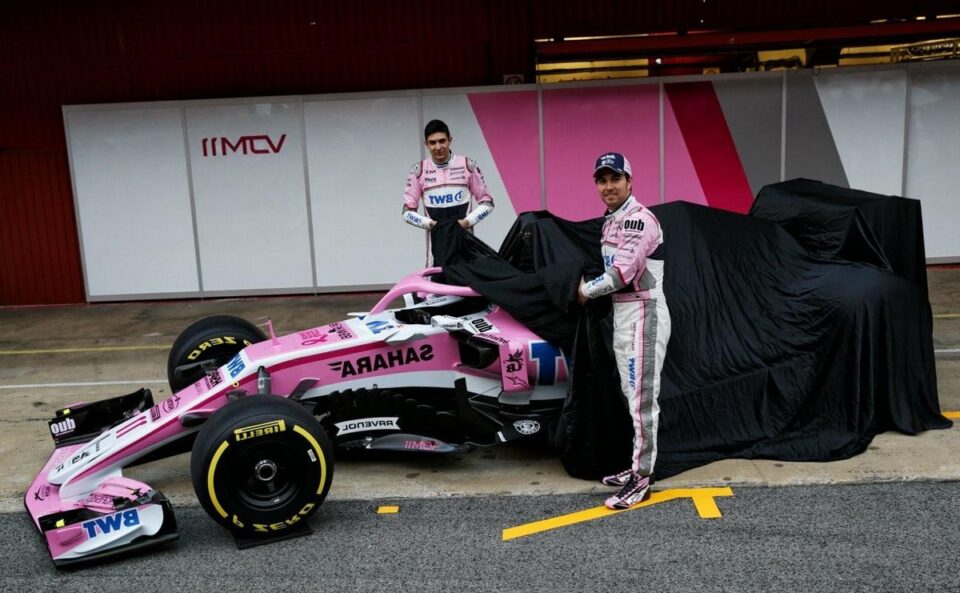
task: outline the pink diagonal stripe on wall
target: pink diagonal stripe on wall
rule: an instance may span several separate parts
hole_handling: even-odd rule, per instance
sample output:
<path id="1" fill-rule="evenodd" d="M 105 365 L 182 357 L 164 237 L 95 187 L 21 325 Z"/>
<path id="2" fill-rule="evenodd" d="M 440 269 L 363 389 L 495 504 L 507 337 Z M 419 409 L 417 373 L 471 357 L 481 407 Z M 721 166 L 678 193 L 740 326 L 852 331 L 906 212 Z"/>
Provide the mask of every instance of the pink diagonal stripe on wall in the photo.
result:
<path id="1" fill-rule="evenodd" d="M 469 101 L 516 213 L 533 210 L 541 210 L 540 165 L 537 95 L 535 91 L 476 93 L 467 94 Z M 494 196 L 495 201 L 501 198 Z"/>
<path id="2" fill-rule="evenodd" d="M 712 84 L 708 82 L 664 84 L 665 91 L 676 116 L 680 129 L 709 205 L 745 214 L 749 209 L 753 199 L 750 187 Z"/>
<path id="3" fill-rule="evenodd" d="M 670 101 L 664 101 L 664 202 L 681 200 L 704 205 L 708 203 L 695 168 L 672 107 Z"/>

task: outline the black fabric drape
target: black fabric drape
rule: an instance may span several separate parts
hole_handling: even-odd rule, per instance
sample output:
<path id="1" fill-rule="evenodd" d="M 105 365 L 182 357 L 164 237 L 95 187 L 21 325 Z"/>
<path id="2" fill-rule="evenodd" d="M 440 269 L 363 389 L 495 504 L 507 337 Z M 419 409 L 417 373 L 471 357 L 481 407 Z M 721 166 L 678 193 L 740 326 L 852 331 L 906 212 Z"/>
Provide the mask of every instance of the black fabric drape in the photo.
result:
<path id="1" fill-rule="evenodd" d="M 836 186 L 809 179 L 795 179 L 765 186 L 759 192 L 750 212 L 750 216 L 778 222 L 805 247 L 814 253 L 855 262 L 870 263 L 886 268 L 918 285 L 926 298 L 928 289 L 921 209 L 921 204 L 918 200 L 878 194 Z"/>
<path id="2" fill-rule="evenodd" d="M 504 259 L 472 234 L 464 230 L 454 221 L 443 221 L 432 232 L 432 247 L 435 264 L 442 267 L 445 280 L 452 284 L 469 286 L 493 302 L 499 304 L 519 321 L 545 340 L 570 353 L 576 329 L 578 309 L 576 294 L 580 278 L 592 266 L 573 250 L 564 247 L 567 243 L 559 236 L 553 237 L 554 247 L 551 253 L 565 255 L 561 261 L 539 257 L 539 265 L 524 266 L 523 270 L 510 262 L 535 257 L 532 251 L 520 249 L 524 245 L 523 226 L 519 219 L 506 239 L 518 247 L 516 251 Z"/>
<path id="3" fill-rule="evenodd" d="M 612 345 L 612 304 L 609 297 L 588 302 L 578 319 L 577 329 L 570 358 L 572 369 L 569 391 L 553 434 L 564 469 L 572 476 L 587 479 L 594 479 L 621 471 L 630 466 L 631 460 L 633 429 L 626 400 L 622 393 Z"/>
<path id="4" fill-rule="evenodd" d="M 665 291 L 672 319 L 672 334 L 661 379 L 657 477 L 665 477 L 719 459 L 734 457 L 805 461 L 843 459 L 863 451 L 877 432 L 896 430 L 908 434 L 952 425 L 939 413 L 919 213 L 908 201 L 831 197 L 831 186 L 816 184 L 816 196 L 795 200 L 763 190 L 750 217 L 681 202 L 653 207 L 665 235 Z M 444 272 L 451 283 L 471 286 L 515 316 L 543 338 L 562 347 L 572 360 L 571 388 L 557 431 L 563 464 L 572 475 L 591 479 L 627 466 L 632 433 L 612 356 L 609 298 L 578 307 L 575 290 L 581 274 L 591 277 L 603 269 L 598 246 L 602 218 L 574 223 L 540 212 L 521 214 L 497 254 L 457 226 L 441 225 L 434 232 L 435 256 L 445 256 Z M 441 254 L 436 245 L 456 246 Z"/>
<path id="5" fill-rule="evenodd" d="M 806 461 L 843 459 L 863 451 L 876 433 L 894 429 L 908 434 L 951 425 L 940 415 L 932 354 L 932 330 L 923 320 L 929 307 L 925 292 L 912 282 L 881 267 L 841 259 L 836 255 L 809 252 L 782 226 L 772 221 L 676 202 L 654 208 L 664 230 L 670 254 L 665 263 L 665 289 L 674 327 L 662 376 L 661 413 L 657 475 L 664 477 L 708 462 L 729 457 Z M 822 210 L 813 210 L 812 217 L 823 216 Z"/>
<path id="6" fill-rule="evenodd" d="M 520 215 L 503 242 L 498 254 L 453 221 L 439 223 L 431 233 L 434 262 L 442 267 L 445 281 L 458 285 L 469 286 L 501 307 L 542 338 L 561 348 L 567 355 L 571 372 L 568 397 L 550 440 L 559 447 L 561 461 L 570 475 L 590 479 L 621 470 L 629 464 L 632 430 L 625 399 L 620 391 L 618 374 L 612 348 L 612 305 L 609 297 L 592 300 L 582 307 L 576 297 L 581 275 L 591 278 L 604 271 L 599 247 L 603 218 L 572 223 L 545 212 L 528 212 Z"/>

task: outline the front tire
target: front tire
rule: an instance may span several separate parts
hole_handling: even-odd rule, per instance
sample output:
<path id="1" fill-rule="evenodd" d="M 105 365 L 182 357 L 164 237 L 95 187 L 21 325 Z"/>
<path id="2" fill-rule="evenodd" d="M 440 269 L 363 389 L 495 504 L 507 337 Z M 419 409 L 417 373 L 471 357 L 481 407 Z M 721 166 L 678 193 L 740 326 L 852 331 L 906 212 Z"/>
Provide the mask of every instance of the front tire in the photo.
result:
<path id="1" fill-rule="evenodd" d="M 244 536 L 268 536 L 300 525 L 318 509 L 327 495 L 333 476 L 334 459 L 329 439 L 316 419 L 299 404 L 279 396 L 258 395 L 245 397 L 228 403 L 203 425 L 196 440 L 191 457 L 191 475 L 195 491 L 202 507 L 216 521 L 228 529 Z"/>
<path id="2" fill-rule="evenodd" d="M 248 321 L 234 316 L 220 315 L 203 318 L 193 323 L 182 332 L 175 341 L 168 356 L 168 379 L 172 392 L 175 393 L 201 379 L 206 374 L 200 363 L 209 362 L 216 368 L 225 364 L 242 349 L 252 344 L 266 340 L 266 336 L 254 325 Z"/>

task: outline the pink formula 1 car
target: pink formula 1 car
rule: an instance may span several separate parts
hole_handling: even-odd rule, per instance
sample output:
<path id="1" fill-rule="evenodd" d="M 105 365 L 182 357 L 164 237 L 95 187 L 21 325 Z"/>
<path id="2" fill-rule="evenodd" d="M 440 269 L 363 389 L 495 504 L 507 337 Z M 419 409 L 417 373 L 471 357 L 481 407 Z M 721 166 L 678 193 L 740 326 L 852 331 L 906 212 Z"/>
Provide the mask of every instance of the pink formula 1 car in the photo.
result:
<path id="1" fill-rule="evenodd" d="M 410 275 L 388 292 L 368 314 L 282 337 L 266 336 L 246 320 L 224 316 L 205 318 L 191 325 L 176 340 L 169 356 L 168 373 L 173 395 L 155 405 L 148 390 L 97 402 L 76 404 L 58 411 L 50 426 L 56 450 L 25 494 L 25 504 L 58 566 L 80 563 L 177 539 L 173 508 L 163 495 L 146 484 L 122 476 L 123 467 L 191 450 L 191 475 L 197 497 L 209 516 L 244 539 L 268 538 L 299 529 L 324 500 L 332 480 L 335 447 L 443 453 L 504 442 L 543 432 L 559 412 L 566 394 L 567 364 L 561 352 L 470 289 L 431 282 L 438 268 Z M 406 306 L 389 310 L 387 305 L 402 296 Z"/>

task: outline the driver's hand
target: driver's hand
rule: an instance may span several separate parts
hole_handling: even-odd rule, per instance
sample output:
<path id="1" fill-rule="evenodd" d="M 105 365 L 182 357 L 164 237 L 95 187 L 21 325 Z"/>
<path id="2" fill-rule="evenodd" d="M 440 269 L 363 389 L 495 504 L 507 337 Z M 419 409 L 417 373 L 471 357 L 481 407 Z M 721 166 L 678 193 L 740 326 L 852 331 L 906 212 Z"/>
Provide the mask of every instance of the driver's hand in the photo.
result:
<path id="1" fill-rule="evenodd" d="M 577 290 L 577 297 L 579 304 L 584 305 L 587 299 L 582 293 L 582 289 L 585 284 L 584 278 L 582 276 Z"/>
<path id="2" fill-rule="evenodd" d="M 471 228 L 469 221 L 466 219 L 461 219 L 457 221 L 461 227 L 465 229 L 467 229 Z"/>
<path id="3" fill-rule="evenodd" d="M 431 220 L 429 224 L 429 229 L 427 230 L 433 230 L 437 225 L 437 221 L 435 220 Z"/>

